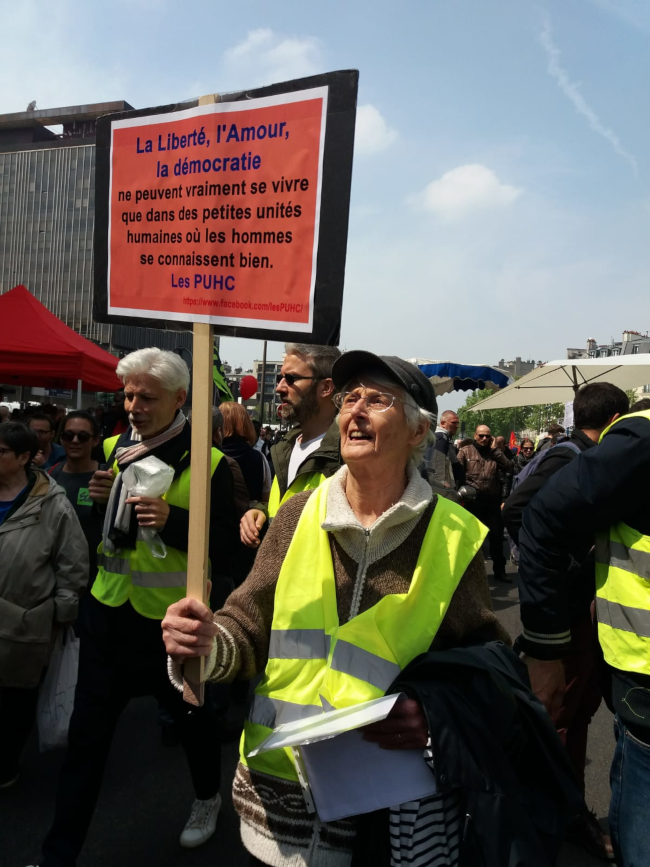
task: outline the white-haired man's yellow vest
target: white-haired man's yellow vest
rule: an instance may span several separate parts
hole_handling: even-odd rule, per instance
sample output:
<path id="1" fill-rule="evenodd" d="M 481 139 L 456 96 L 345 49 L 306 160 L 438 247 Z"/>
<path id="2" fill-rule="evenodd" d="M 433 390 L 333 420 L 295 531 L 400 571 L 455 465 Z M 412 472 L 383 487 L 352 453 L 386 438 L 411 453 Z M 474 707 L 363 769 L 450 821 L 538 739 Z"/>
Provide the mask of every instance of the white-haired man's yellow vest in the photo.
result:
<path id="1" fill-rule="evenodd" d="M 165 558 L 155 558 L 145 542 L 137 540 L 135 549 L 126 549 L 114 555 L 104 552 L 102 542 L 98 548 L 98 574 L 91 591 L 92 595 L 104 604 L 113 607 L 121 606 L 128 600 L 137 612 L 150 619 L 162 620 L 169 606 L 186 596 L 187 570 L 187 552 L 168 547 Z M 189 466 L 176 478 L 163 498 L 171 505 L 189 510 L 190 472 Z M 119 436 L 105 439 L 103 446 L 105 457 L 109 460 Z M 211 451 L 211 477 L 223 456 L 220 451 L 213 447 Z M 120 472 L 116 459 L 113 464 L 114 473 Z"/>

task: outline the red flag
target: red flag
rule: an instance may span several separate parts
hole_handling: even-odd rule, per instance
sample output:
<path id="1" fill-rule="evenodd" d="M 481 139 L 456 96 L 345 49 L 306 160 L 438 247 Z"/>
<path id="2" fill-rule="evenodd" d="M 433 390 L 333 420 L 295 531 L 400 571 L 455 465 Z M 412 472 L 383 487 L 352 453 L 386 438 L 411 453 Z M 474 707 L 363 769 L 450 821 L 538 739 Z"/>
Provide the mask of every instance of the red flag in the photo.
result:
<path id="1" fill-rule="evenodd" d="M 516 450 L 517 446 L 517 444 L 516 437 L 514 432 L 511 432 L 510 438 L 509 441 L 509 448 L 512 450 Z"/>

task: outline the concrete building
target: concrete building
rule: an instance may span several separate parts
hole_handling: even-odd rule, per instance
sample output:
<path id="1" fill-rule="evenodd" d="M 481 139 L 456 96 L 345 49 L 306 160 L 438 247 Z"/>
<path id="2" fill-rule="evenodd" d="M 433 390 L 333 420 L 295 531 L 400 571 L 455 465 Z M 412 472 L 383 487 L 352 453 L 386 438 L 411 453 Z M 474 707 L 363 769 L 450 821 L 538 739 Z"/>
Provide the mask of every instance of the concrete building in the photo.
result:
<path id="1" fill-rule="evenodd" d="M 278 376 L 282 367 L 283 361 L 274 361 L 266 360 L 266 366 L 263 395 L 264 405 L 264 424 L 278 424 L 278 418 L 277 411 L 280 404 L 278 396 L 275 392 Z M 261 403 L 262 396 L 262 360 L 254 360 L 253 365 L 253 375 L 257 378 L 258 384 L 258 398 Z"/>
<path id="2" fill-rule="evenodd" d="M 118 354 L 142 347 L 156 345 L 166 349 L 191 348 L 191 333 L 156 329 L 105 325 L 95 322 L 92 314 L 93 298 L 93 262 L 95 131 L 97 117 L 133 108 L 125 100 L 105 103 L 20 112 L 0 115 L 0 295 L 21 282 L 54 314 L 81 335 Z M 62 133 L 53 131 L 50 127 L 62 127 Z"/>
<path id="3" fill-rule="evenodd" d="M 533 360 L 522 361 L 521 357 L 516 357 L 515 361 L 509 361 L 507 362 L 502 358 L 495 366 L 505 371 L 514 378 L 518 378 L 527 374 L 533 370 L 537 365 L 535 361 Z"/>

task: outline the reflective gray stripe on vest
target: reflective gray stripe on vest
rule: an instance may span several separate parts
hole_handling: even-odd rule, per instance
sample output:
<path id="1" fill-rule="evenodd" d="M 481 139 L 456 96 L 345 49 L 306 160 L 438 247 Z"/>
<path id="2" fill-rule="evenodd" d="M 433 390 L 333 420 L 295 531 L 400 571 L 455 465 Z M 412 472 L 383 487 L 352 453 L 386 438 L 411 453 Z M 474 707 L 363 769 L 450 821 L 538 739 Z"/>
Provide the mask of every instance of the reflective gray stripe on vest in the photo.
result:
<path id="1" fill-rule="evenodd" d="M 280 659 L 327 659 L 329 653 L 330 637 L 321 629 L 288 629 L 286 630 L 272 630 L 270 638 L 269 658 Z"/>
<path id="2" fill-rule="evenodd" d="M 101 554 L 98 558 L 98 564 L 103 567 L 106 572 L 130 577 L 134 585 L 147 588 L 172 588 L 185 587 L 187 575 L 186 571 L 168 572 L 146 572 L 138 570 L 131 571 L 131 560 Z"/>
<path id="3" fill-rule="evenodd" d="M 132 583 L 137 586 L 148 588 L 174 588 L 185 587 L 187 582 L 187 575 L 186 571 L 172 572 L 143 572 L 134 570 L 131 574 Z"/>
<path id="4" fill-rule="evenodd" d="M 597 596 L 597 615 L 598 621 L 615 629 L 633 633 L 639 636 L 650 637 L 650 610 L 641 609 L 616 603 Z"/>
<path id="5" fill-rule="evenodd" d="M 631 548 L 627 548 L 623 543 L 610 540 L 608 545 L 609 551 L 609 564 L 613 567 L 635 574 L 647 580 L 650 580 L 650 553 Z"/>
<path id="6" fill-rule="evenodd" d="M 331 668 L 338 671 L 369 683 L 381 690 L 385 691 L 401 671 L 399 665 L 384 659 L 362 648 L 341 640 L 337 640 L 332 657 Z"/>
<path id="7" fill-rule="evenodd" d="M 111 556 L 102 553 L 98 555 L 98 566 L 102 567 L 106 572 L 123 575 L 131 575 L 131 569 L 130 560 Z"/>
<path id="8" fill-rule="evenodd" d="M 266 696 L 255 694 L 249 714 L 249 722 L 271 728 L 280 724 L 304 719 L 322 714 L 324 709 L 320 706 L 303 705 Z"/>

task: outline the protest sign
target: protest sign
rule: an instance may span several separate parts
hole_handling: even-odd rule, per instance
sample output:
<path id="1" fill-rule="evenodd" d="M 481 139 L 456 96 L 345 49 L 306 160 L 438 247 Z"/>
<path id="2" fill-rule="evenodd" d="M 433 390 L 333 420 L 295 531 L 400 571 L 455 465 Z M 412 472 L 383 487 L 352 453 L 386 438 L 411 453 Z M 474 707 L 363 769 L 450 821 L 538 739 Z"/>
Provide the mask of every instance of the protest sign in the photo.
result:
<path id="1" fill-rule="evenodd" d="M 235 94 L 202 96 L 197 102 L 106 116 L 97 122 L 97 139 L 94 309 L 96 321 L 158 327 L 193 328 L 193 370 L 190 510 L 187 571 L 187 596 L 207 603 L 214 356 L 214 334 L 336 344 L 339 338 L 346 248 L 358 72 L 348 70 Z M 203 704 L 204 659 L 197 657 L 184 665 L 184 698 L 192 704 Z"/>
<path id="2" fill-rule="evenodd" d="M 348 70 L 221 97 L 209 104 L 184 104 L 112 115 L 98 120 L 97 140 L 95 260 L 95 314 L 97 321 L 183 328 L 197 322 L 213 325 L 217 334 L 335 344 L 339 335 L 345 261 L 358 72 Z"/>

